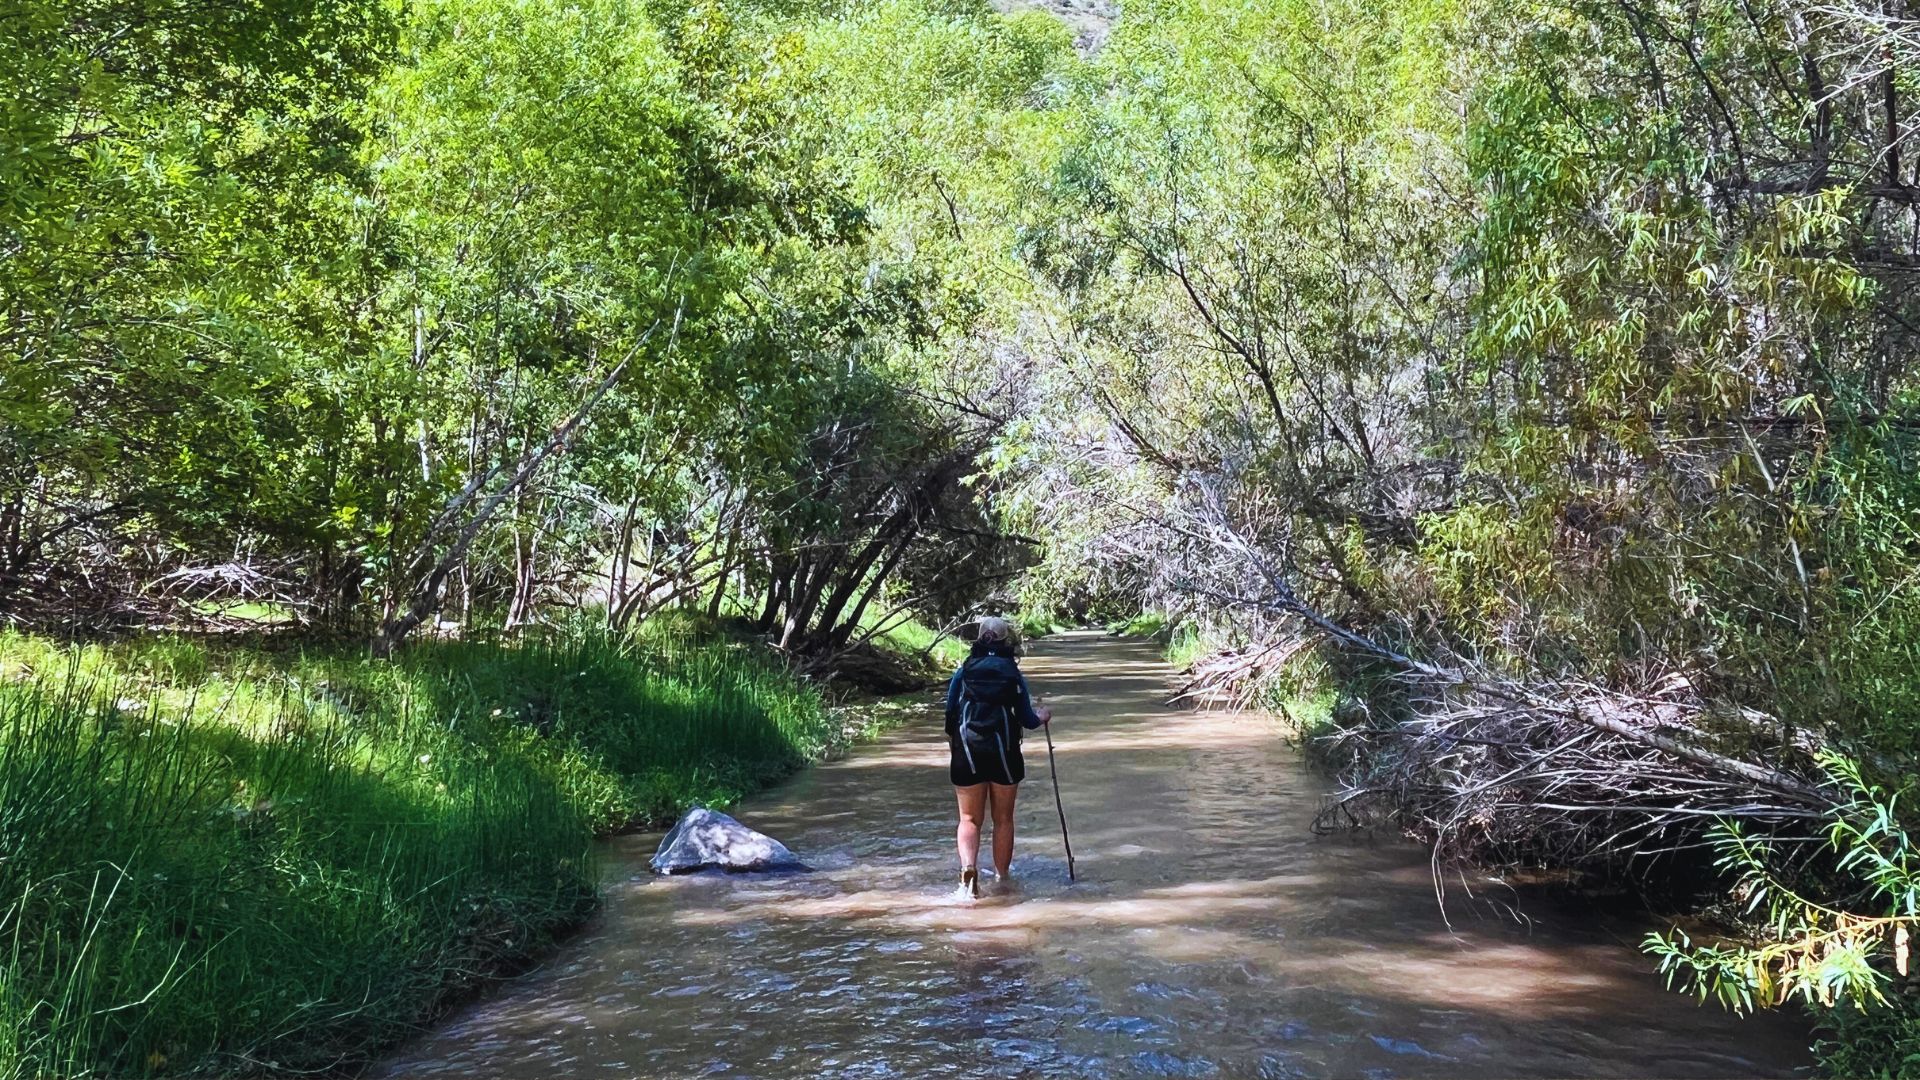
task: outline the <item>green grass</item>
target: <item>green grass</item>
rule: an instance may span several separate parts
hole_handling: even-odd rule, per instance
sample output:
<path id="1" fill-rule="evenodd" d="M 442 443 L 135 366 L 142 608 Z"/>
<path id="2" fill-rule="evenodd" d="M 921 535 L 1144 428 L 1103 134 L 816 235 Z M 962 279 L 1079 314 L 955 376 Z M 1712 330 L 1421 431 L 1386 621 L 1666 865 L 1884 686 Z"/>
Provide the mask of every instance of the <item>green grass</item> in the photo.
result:
<path id="1" fill-rule="evenodd" d="M 917 619 L 892 624 L 886 631 L 874 637 L 873 643 L 882 649 L 911 656 L 926 655 L 933 667 L 941 673 L 948 673 L 966 659 L 970 647 L 968 643 L 953 635 L 942 635 Z M 1029 642 L 1069 629 L 1068 625 L 1045 613 L 1021 612 L 1009 619 L 1016 627 L 1022 641 Z"/>
<path id="2" fill-rule="evenodd" d="M 896 621 L 871 639 L 877 648 L 911 657 L 924 655 L 932 666 L 938 669 L 949 671 L 965 659 L 968 649 L 967 643 L 951 635 L 943 635 L 916 619 Z"/>
<path id="3" fill-rule="evenodd" d="M 1216 650 L 1218 646 L 1196 624 L 1188 623 L 1174 628 L 1167 636 L 1164 655 L 1169 664 L 1179 669 L 1184 669 Z"/>
<path id="4" fill-rule="evenodd" d="M 623 640 L 581 631 L 516 645 L 424 641 L 391 663 L 371 663 L 360 649 L 300 652 L 162 637 L 78 647 L 12 633 L 0 634 L 0 1078 L 350 1068 L 428 1018 L 452 996 L 534 952 L 593 905 L 595 833 L 670 814 L 692 801 L 725 803 L 833 749 L 849 732 L 816 695 L 751 650 L 679 629 Z"/>
<path id="5" fill-rule="evenodd" d="M 1031 641 L 1040 639 L 1050 635 L 1073 629 L 1073 624 L 1050 611 L 1037 609 L 1026 609 L 1016 613 L 1012 619 L 1024 641 Z"/>
<path id="6" fill-rule="evenodd" d="M 267 602 L 237 601 L 220 602 L 212 601 L 197 601 L 190 605 L 191 609 L 200 615 L 213 616 L 256 623 L 266 626 L 280 624 L 291 625 L 298 620 L 293 609 L 286 605 Z"/>
<path id="7" fill-rule="evenodd" d="M 1332 727 L 1334 711 L 1342 697 L 1342 687 L 1319 650 L 1306 648 L 1294 656 L 1282 669 L 1271 676 L 1252 701 L 1252 706 L 1273 714 L 1286 737 L 1309 745 Z M 1110 632 L 1162 641 L 1167 662 L 1177 669 L 1185 669 L 1227 645 L 1192 621 L 1170 624 L 1164 616 L 1150 612 L 1110 628 Z"/>
<path id="8" fill-rule="evenodd" d="M 1173 622 L 1165 613 L 1150 610 L 1107 625 L 1108 632 L 1116 636 L 1135 637 L 1167 642 L 1175 627 Z"/>
<path id="9" fill-rule="evenodd" d="M 1332 729 L 1335 709 L 1340 699 L 1340 692 L 1336 687 L 1308 678 L 1300 678 L 1290 671 L 1268 686 L 1257 704 L 1277 717 L 1289 738 L 1313 748 L 1315 739 Z"/>

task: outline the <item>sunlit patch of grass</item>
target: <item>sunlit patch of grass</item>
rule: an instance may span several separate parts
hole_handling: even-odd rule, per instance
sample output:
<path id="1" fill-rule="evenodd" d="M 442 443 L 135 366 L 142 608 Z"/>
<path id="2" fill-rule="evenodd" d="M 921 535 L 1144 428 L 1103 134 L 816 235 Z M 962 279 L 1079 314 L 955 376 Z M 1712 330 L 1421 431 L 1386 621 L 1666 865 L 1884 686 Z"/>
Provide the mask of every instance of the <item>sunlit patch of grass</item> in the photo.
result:
<path id="1" fill-rule="evenodd" d="M 968 651 L 967 643 L 950 634 L 943 634 L 916 619 L 891 621 L 885 630 L 873 637 L 872 641 L 876 646 L 908 658 L 925 657 L 928 664 L 939 669 L 950 670 L 964 660 Z"/>
<path id="2" fill-rule="evenodd" d="M 676 627 L 625 638 L 583 629 L 512 644 L 423 641 L 392 663 L 373 663 L 358 645 L 298 652 L 168 637 L 77 646 L 15 633 L 0 634 L 0 1029 L 0 1078 L 347 1068 L 427 1019 L 450 995 L 536 949 L 594 902 L 594 833 L 672 814 L 692 801 L 726 803 L 847 741 L 850 726 L 760 651 Z"/>
<path id="3" fill-rule="evenodd" d="M 1264 673 L 1257 687 L 1247 687 L 1251 707 L 1269 712 L 1279 723 L 1281 735 L 1308 744 L 1332 728 L 1335 710 L 1342 697 L 1342 688 L 1317 649 L 1299 650 L 1277 669 Z M 1230 646 L 1195 622 L 1184 622 L 1168 627 L 1162 619 L 1144 616 L 1136 621 L 1164 640 L 1164 656 L 1171 666 L 1183 670 Z"/>
<path id="4" fill-rule="evenodd" d="M 259 601 L 222 601 L 205 600 L 195 602 L 190 606 L 197 614 L 268 626 L 297 623 L 296 613 L 290 605 Z"/>
<path id="5" fill-rule="evenodd" d="M 1169 664 L 1179 669 L 1185 669 L 1215 650 L 1219 647 L 1196 624 L 1186 623 L 1173 628 L 1168 634 L 1164 650 L 1164 656 Z"/>
<path id="6" fill-rule="evenodd" d="M 1279 719 L 1287 738 L 1311 745 L 1313 740 L 1331 730 L 1334 719 L 1334 712 L 1340 698 L 1339 690 L 1333 686 L 1311 682 L 1296 684 L 1283 680 L 1266 688 L 1257 705 Z"/>
<path id="7" fill-rule="evenodd" d="M 1176 627 L 1173 621 L 1165 613 L 1150 610 L 1108 625 L 1108 632 L 1117 636 L 1143 638 L 1166 642 Z"/>
<path id="8" fill-rule="evenodd" d="M 1074 628 L 1070 622 L 1049 611 L 1033 609 L 1020 611 L 1012 618 L 1024 640 L 1033 641 Z"/>

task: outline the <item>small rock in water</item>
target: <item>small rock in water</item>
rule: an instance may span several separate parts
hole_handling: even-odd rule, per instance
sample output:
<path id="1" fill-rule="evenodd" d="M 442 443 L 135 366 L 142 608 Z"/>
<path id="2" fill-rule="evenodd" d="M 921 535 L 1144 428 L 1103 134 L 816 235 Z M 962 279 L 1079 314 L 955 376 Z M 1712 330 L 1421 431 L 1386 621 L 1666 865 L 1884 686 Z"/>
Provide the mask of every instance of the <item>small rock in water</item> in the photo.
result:
<path id="1" fill-rule="evenodd" d="M 651 861 L 653 871 L 666 874 L 687 873 L 709 868 L 738 872 L 777 870 L 806 870 L 806 866 L 781 842 L 747 827 L 725 814 L 697 806 L 688 811 L 664 837 Z"/>

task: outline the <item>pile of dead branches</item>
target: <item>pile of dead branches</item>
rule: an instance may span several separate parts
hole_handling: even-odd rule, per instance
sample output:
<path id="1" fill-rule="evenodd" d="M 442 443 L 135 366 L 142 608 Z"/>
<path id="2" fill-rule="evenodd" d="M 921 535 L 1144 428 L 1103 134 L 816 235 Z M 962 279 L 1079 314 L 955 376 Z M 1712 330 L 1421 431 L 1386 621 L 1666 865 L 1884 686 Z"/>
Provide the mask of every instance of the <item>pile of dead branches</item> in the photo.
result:
<path id="1" fill-rule="evenodd" d="M 1311 637 L 1293 633 L 1278 639 L 1210 653 L 1187 666 L 1181 673 L 1183 682 L 1171 701 L 1229 708 L 1248 708 L 1268 698 L 1268 691 L 1287 675 L 1289 663 L 1314 644 Z"/>
<path id="2" fill-rule="evenodd" d="M 1340 768 L 1341 789 L 1318 814 L 1317 829 L 1390 826 L 1433 845 L 1435 863 L 1470 862 L 1484 867 L 1616 870 L 1648 858 L 1703 847 L 1717 821 L 1741 821 L 1777 834 L 1813 833 L 1835 797 L 1819 784 L 1812 738 L 1764 714 L 1712 701 L 1697 688 L 1702 681 L 1675 672 L 1641 688 L 1609 687 L 1489 670 L 1431 645 L 1418 657 L 1343 624 L 1300 595 L 1284 565 L 1238 528 L 1215 496 L 1195 539 L 1225 555 L 1213 577 L 1184 581 L 1188 593 L 1253 614 L 1272 645 L 1230 653 L 1195 675 L 1195 685 L 1253 685 L 1308 640 L 1392 676 L 1400 689 L 1393 707 L 1364 707 L 1336 717 L 1324 749 Z"/>
<path id="3" fill-rule="evenodd" d="M 1389 721 L 1348 721 L 1327 737 L 1332 758 L 1344 762 L 1341 790 L 1327 801 L 1315 822 L 1318 829 L 1389 825 L 1433 845 L 1438 862 L 1469 861 L 1484 866 L 1616 870 L 1649 857 L 1703 847 L 1710 825 L 1733 819 L 1773 832 L 1812 832 L 1832 797 L 1807 777 L 1814 772 L 1807 743 L 1755 714 L 1714 707 L 1678 676 L 1637 694 L 1582 685 L 1524 687 L 1457 672 L 1446 678 L 1411 671 L 1405 678 L 1408 714 Z"/>

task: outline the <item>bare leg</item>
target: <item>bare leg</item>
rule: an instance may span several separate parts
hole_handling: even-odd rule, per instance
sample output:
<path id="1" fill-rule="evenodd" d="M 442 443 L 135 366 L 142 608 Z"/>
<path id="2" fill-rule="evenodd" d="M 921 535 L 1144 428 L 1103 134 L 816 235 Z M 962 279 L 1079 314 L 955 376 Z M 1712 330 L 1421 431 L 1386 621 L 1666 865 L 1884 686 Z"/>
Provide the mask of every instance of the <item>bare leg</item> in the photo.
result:
<path id="1" fill-rule="evenodd" d="M 990 785 L 991 793 L 991 810 L 993 822 L 992 849 L 996 873 L 1003 881 L 1009 877 L 1015 838 L 1014 814 L 1018 788 L 1014 785 L 1003 785 L 995 783 Z"/>
<path id="2" fill-rule="evenodd" d="M 971 786 L 955 788 L 958 802 L 958 824 L 956 836 L 958 854 L 962 870 L 977 866 L 981 828 L 986 818 L 989 784 L 982 783 Z"/>

